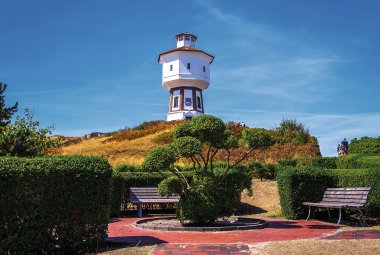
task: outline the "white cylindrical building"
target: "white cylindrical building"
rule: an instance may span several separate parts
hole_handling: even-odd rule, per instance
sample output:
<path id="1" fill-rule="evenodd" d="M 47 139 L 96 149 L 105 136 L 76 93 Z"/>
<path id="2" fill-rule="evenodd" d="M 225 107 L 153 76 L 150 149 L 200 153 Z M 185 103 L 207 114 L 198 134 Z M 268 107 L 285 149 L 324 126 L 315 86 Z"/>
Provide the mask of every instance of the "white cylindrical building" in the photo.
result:
<path id="1" fill-rule="evenodd" d="M 162 66 L 162 86 L 170 91 L 169 109 L 167 119 L 169 121 L 174 120 L 191 119 L 192 117 L 204 114 L 203 90 L 208 88 L 210 81 L 210 65 L 215 57 L 199 49 L 195 48 L 195 43 L 198 38 L 194 35 L 186 32 L 175 36 L 175 40 L 177 41 L 177 48 L 164 52 L 159 55 L 158 61 Z"/>

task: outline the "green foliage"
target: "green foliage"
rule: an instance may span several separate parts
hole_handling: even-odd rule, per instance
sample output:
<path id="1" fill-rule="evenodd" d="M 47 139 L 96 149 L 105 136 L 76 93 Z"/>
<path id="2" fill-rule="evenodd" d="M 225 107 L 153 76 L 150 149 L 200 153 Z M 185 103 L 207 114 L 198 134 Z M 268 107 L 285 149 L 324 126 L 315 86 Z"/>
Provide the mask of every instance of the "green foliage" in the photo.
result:
<path id="1" fill-rule="evenodd" d="M 142 169 L 157 172 L 164 169 L 171 169 L 173 164 L 174 164 L 177 159 L 177 156 L 174 149 L 173 148 L 167 145 L 168 146 L 163 146 L 154 148 L 149 151 L 142 165 Z"/>
<path id="2" fill-rule="evenodd" d="M 124 179 L 119 173 L 114 170 L 112 178 L 112 188 L 111 213 L 111 217 L 116 217 L 120 215 L 121 210 L 121 206 L 125 203 L 124 198 L 125 200 L 125 186 Z"/>
<path id="3" fill-rule="evenodd" d="M 180 137 L 175 139 L 172 144 L 172 148 L 174 149 L 176 154 L 180 157 L 190 157 L 194 155 L 194 154 L 198 154 L 202 153 L 202 143 L 196 138 L 189 136 L 183 136 L 185 137 Z"/>
<path id="4" fill-rule="evenodd" d="M 321 201 L 325 189 L 329 187 L 370 187 L 372 188 L 368 203 L 366 207 L 366 215 L 370 216 L 379 217 L 380 207 L 380 169 L 340 169 L 326 170 L 316 167 L 308 167 L 299 168 L 287 167 L 281 168 L 277 177 L 277 180 L 283 216 L 290 219 L 305 218 L 307 207 L 302 205 L 303 202 L 317 202 Z"/>
<path id="5" fill-rule="evenodd" d="M 253 177 L 258 178 L 262 181 L 264 179 L 270 180 L 274 180 L 276 178 L 277 170 L 278 166 L 273 164 L 261 164 L 263 163 L 252 161 L 254 162 L 250 162 L 247 164 L 245 166 L 248 171 Z"/>
<path id="6" fill-rule="evenodd" d="M 338 158 L 336 157 L 318 157 L 312 158 L 308 157 L 310 158 L 299 158 L 295 159 L 296 161 L 296 165 L 297 167 L 308 166 L 313 166 L 328 169 L 336 169 L 337 167 L 337 162 Z"/>
<path id="7" fill-rule="evenodd" d="M 332 170 L 335 178 L 337 187 L 370 187 L 372 188 L 366 208 L 366 215 L 375 217 L 380 218 L 380 167 L 375 168 L 363 169 L 340 169 Z"/>
<path id="8" fill-rule="evenodd" d="M 282 215 L 289 219 L 296 219 L 305 217 L 306 209 L 307 209 L 302 203 L 308 201 L 311 202 L 319 202 L 322 198 L 325 189 L 329 187 L 335 187 L 333 179 L 330 172 L 314 167 L 294 168 L 296 167 L 282 167 L 277 176 L 277 181 L 280 198 L 280 203 L 282 210 Z"/>
<path id="9" fill-rule="evenodd" d="M 297 164 L 297 163 L 296 159 L 285 159 L 283 160 L 279 160 L 278 163 L 280 166 L 291 166 L 295 167 Z"/>
<path id="10" fill-rule="evenodd" d="M 169 176 L 158 184 L 158 191 L 161 196 L 168 196 L 166 197 L 172 196 L 176 194 L 182 194 L 182 188 L 181 183 L 177 176 Z"/>
<path id="11" fill-rule="evenodd" d="M 267 148 L 274 144 L 274 139 L 273 139 L 271 134 L 268 130 L 261 128 L 247 128 L 243 130 L 242 136 L 245 142 L 245 146 L 249 148 L 257 149 L 258 148 Z"/>
<path id="12" fill-rule="evenodd" d="M 223 140 L 226 128 L 226 127 L 222 120 L 214 116 L 210 115 L 202 115 L 192 119 L 191 126 L 192 136 L 198 139 L 203 143 L 207 143 L 216 148 L 221 148 L 223 145 L 224 140 Z"/>
<path id="13" fill-rule="evenodd" d="M 141 168 L 137 166 L 130 164 L 122 164 L 118 165 L 114 167 L 114 171 L 118 173 L 119 172 L 141 172 Z"/>
<path id="14" fill-rule="evenodd" d="M 243 131 L 242 139 L 247 141 L 245 141 L 249 150 L 237 161 L 231 167 L 230 162 L 231 150 L 238 148 L 238 142 L 237 138 L 226 126 L 221 119 L 210 115 L 202 115 L 184 123 L 177 128 L 174 133 L 174 139 L 172 143 L 166 146 L 152 149 L 147 155 L 143 164 L 143 169 L 148 169 L 157 172 L 164 170 L 170 170 L 177 178 L 171 178 L 164 181 L 160 184 L 160 189 L 163 194 L 171 194 L 175 190 L 180 191 L 181 199 L 177 209 L 177 216 L 182 221 L 189 220 L 193 223 L 204 224 L 212 221 L 219 217 L 231 215 L 237 205 L 236 198 L 240 203 L 240 196 L 242 189 L 239 188 L 242 183 L 232 183 L 228 180 L 238 181 L 238 178 L 230 178 L 232 173 L 231 169 L 238 165 L 248 154 L 252 148 L 268 147 L 273 143 L 269 132 L 263 129 Z M 179 158 L 191 158 L 196 175 L 192 182 L 188 181 L 174 164 Z M 227 164 L 221 173 L 217 173 L 212 160 L 220 149 L 226 150 L 228 154 Z M 227 182 L 230 187 L 237 187 L 234 192 L 226 188 Z M 236 192 L 240 192 L 238 197 Z M 201 208 L 207 208 L 202 211 Z M 178 184 L 182 187 L 179 189 Z"/>
<path id="15" fill-rule="evenodd" d="M 347 154 L 349 155 L 342 156 L 338 158 L 338 168 L 344 169 L 357 168 L 372 168 L 370 167 L 380 168 L 380 156 L 374 156 L 376 155 L 370 156 L 359 154 Z"/>
<path id="16" fill-rule="evenodd" d="M 307 157 L 309 158 L 300 158 L 283 160 L 279 160 L 278 163 L 281 166 L 295 166 L 299 167 L 306 166 L 311 166 L 323 168 L 328 169 L 336 169 L 337 167 L 338 158 L 336 157 L 317 157 L 313 158 Z"/>
<path id="17" fill-rule="evenodd" d="M 364 136 L 366 137 L 362 137 L 359 139 L 355 138 L 350 142 L 349 147 L 349 151 L 350 153 L 363 154 L 379 154 L 380 152 L 380 136 L 372 138 L 373 137 Z"/>
<path id="18" fill-rule="evenodd" d="M 174 132 L 172 131 L 167 131 L 169 132 L 164 132 L 160 134 L 156 137 L 152 139 L 152 142 L 157 143 L 155 144 L 163 145 L 172 143 L 174 138 Z"/>
<path id="19" fill-rule="evenodd" d="M 192 186 L 188 196 L 182 198 L 178 204 L 177 215 L 181 222 L 189 220 L 191 224 L 202 225 L 208 224 L 221 217 L 230 216 L 237 210 L 240 203 L 241 194 L 244 189 L 248 189 L 251 195 L 252 194 L 251 185 L 252 176 L 247 173 L 235 170 L 228 173 L 223 183 L 220 183 L 218 176 L 223 174 L 223 169 L 217 169 L 216 172 L 219 173 L 215 176 L 205 173 L 196 173 L 194 176 Z"/>
<path id="20" fill-rule="evenodd" d="M 281 143 L 287 143 L 293 140 L 294 140 L 299 144 L 306 144 L 308 141 L 310 137 L 310 130 L 303 125 L 305 124 L 299 123 L 295 120 L 293 120 L 283 119 L 281 123 L 280 122 L 280 126 L 275 129 L 279 134 L 280 135 L 277 140 Z"/>
<path id="21" fill-rule="evenodd" d="M 7 84 L 3 83 L 0 82 L 0 129 L 10 124 L 12 115 L 18 110 L 18 102 L 16 102 L 13 106 L 9 107 L 5 107 L 5 98 L 4 93 L 7 87 Z"/>
<path id="22" fill-rule="evenodd" d="M 31 114 L 28 109 L 25 109 L 25 118 L 17 117 L 14 123 L 8 125 L 2 128 L 0 132 L 0 156 L 12 156 L 29 157 L 40 156 L 44 154 L 47 149 L 54 147 L 58 145 L 58 140 L 54 139 L 49 139 L 48 137 L 51 133 L 52 127 L 44 128 L 39 128 L 39 122 L 33 120 L 33 116 Z"/>
<path id="23" fill-rule="evenodd" d="M 107 235 L 107 229 L 110 212 L 111 179 L 112 170 L 107 161 L 95 157 L 73 156 L 58 156 L 56 157 L 32 158 L 0 158 L 0 254 L 82 254 L 93 251 L 102 243 Z"/>

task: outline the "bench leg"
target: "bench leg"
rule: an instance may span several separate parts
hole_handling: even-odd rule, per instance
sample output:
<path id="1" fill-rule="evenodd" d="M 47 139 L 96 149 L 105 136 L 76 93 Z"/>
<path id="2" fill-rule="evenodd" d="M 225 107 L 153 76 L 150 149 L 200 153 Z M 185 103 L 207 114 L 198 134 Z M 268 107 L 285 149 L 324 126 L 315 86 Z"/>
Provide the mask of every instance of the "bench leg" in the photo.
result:
<path id="1" fill-rule="evenodd" d="M 311 206 L 309 206 L 308 215 L 306 221 L 309 220 L 311 213 Z"/>
<path id="2" fill-rule="evenodd" d="M 361 210 L 359 209 L 361 208 L 356 209 L 359 211 L 360 215 L 360 222 L 362 227 L 365 227 L 365 219 L 363 214 Z"/>
<path id="3" fill-rule="evenodd" d="M 138 213 L 138 217 L 141 218 L 142 218 L 142 206 L 143 205 L 139 204 Z"/>
<path id="4" fill-rule="evenodd" d="M 341 208 L 339 208 L 339 218 L 336 226 L 339 226 L 341 219 L 341 213 L 342 215 L 341 210 Z"/>
<path id="5" fill-rule="evenodd" d="M 329 221 L 331 218 L 330 212 L 329 208 L 326 208 L 328 213 Z"/>

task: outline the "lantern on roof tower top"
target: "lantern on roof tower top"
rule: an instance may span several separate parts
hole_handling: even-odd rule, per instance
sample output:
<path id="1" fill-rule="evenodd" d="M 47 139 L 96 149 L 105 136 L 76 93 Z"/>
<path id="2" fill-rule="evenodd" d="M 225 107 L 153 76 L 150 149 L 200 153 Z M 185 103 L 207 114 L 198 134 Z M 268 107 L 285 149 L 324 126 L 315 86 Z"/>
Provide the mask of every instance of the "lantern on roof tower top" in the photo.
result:
<path id="1" fill-rule="evenodd" d="M 175 36 L 175 40 L 177 41 L 177 47 L 162 53 L 159 56 L 158 61 L 162 66 L 162 86 L 170 91 L 169 109 L 167 119 L 169 121 L 187 119 L 204 114 L 203 90 L 208 88 L 210 81 L 210 65 L 215 57 L 199 49 L 195 48 L 195 43 L 197 39 L 197 36 L 185 32 Z"/>

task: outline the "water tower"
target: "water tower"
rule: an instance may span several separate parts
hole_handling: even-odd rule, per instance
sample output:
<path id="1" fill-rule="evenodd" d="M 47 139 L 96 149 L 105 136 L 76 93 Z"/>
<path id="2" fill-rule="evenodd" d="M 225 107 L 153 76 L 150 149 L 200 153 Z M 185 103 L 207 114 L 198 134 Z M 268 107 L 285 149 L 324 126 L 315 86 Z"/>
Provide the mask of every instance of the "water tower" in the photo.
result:
<path id="1" fill-rule="evenodd" d="M 203 90 L 208 88 L 210 81 L 210 65 L 213 61 L 214 57 L 211 55 L 194 47 L 198 36 L 185 32 L 175 36 L 175 40 L 177 41 L 177 47 L 162 53 L 159 56 L 158 61 L 162 66 L 162 86 L 170 92 L 169 107 L 167 118 L 167 121 L 187 119 L 204 114 Z"/>

